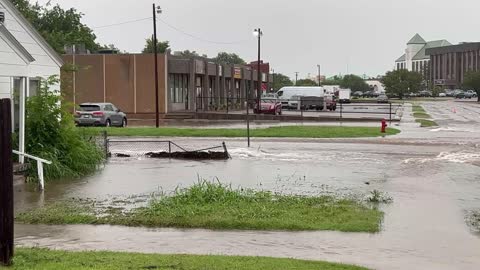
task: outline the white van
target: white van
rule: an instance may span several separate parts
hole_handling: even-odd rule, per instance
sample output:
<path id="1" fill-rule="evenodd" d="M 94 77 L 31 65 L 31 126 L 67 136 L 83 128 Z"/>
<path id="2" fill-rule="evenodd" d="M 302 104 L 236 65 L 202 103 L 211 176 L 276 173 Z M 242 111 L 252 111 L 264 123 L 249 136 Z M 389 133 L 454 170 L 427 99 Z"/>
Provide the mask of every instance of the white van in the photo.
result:
<path id="1" fill-rule="evenodd" d="M 324 98 L 325 94 L 325 89 L 322 87 L 297 87 L 293 86 L 291 87 L 284 87 L 282 88 L 276 93 L 278 97 L 282 104 L 283 109 L 284 108 L 288 108 L 290 107 L 289 102 L 289 100 L 296 99 L 296 100 L 300 98 L 301 97 L 319 97 Z"/>

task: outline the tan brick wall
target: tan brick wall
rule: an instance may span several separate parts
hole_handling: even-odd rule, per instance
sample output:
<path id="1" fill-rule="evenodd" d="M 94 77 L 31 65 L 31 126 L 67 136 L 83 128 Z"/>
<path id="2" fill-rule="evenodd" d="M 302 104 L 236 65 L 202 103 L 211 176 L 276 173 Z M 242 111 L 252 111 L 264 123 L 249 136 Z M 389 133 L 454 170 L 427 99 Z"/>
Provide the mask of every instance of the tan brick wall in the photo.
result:
<path id="1" fill-rule="evenodd" d="M 62 57 L 66 63 L 74 64 L 77 70 L 73 72 L 67 71 L 62 72 L 63 93 L 67 101 L 78 104 L 86 102 L 111 102 L 128 114 L 132 115 L 136 114 L 139 115 L 146 114 L 153 118 L 155 112 L 154 61 L 153 55 L 148 54 L 130 55 L 66 55 Z M 159 70 L 158 69 L 159 88 L 159 112 L 162 114 L 166 113 L 165 105 L 166 95 L 166 56 L 162 54 L 158 56 Z"/>

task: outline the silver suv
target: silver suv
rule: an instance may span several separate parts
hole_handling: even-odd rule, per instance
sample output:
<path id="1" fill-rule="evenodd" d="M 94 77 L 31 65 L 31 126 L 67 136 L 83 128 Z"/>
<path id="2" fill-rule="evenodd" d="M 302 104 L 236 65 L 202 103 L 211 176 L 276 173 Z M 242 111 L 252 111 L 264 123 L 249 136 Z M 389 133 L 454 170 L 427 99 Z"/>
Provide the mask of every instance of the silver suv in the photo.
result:
<path id="1" fill-rule="evenodd" d="M 104 126 L 108 127 L 112 126 L 125 127 L 127 126 L 127 118 L 126 114 L 110 103 L 82 103 L 79 107 L 75 114 L 75 124 L 78 126 Z"/>

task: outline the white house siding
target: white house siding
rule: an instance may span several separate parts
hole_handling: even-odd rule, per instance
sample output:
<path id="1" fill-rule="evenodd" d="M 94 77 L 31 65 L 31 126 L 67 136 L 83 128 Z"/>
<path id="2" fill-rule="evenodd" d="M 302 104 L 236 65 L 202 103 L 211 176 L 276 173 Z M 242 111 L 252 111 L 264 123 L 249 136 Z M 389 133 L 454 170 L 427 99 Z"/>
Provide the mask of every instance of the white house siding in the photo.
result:
<path id="1" fill-rule="evenodd" d="M 0 0 L 0 11 L 4 12 L 5 16 L 5 20 L 2 27 L 2 38 L 0 38 L 0 98 L 13 98 L 13 88 L 18 91 L 18 99 L 13 109 L 14 120 L 12 119 L 16 127 L 18 122 L 19 142 L 19 151 L 24 153 L 29 151 L 25 147 L 25 131 L 25 99 L 31 94 L 35 94 L 37 86 L 32 81 L 38 80 L 39 77 L 46 78 L 53 75 L 60 77 L 60 68 L 62 64 L 62 60 L 48 45 L 23 17 L 19 13 L 11 3 L 6 0 Z M 58 90 L 60 85 L 55 85 L 53 89 Z M 23 163 L 23 157 L 20 157 L 20 162 Z M 5 27 L 8 32 L 4 31 Z M 29 88 L 32 84 L 33 88 Z"/>
<path id="2" fill-rule="evenodd" d="M 60 75 L 59 63 L 51 55 L 46 47 L 38 41 L 28 28 L 28 27 L 22 24 L 7 8 L 0 0 L 0 8 L 5 14 L 5 26 L 9 31 L 35 59 L 28 67 L 26 76 L 31 77 L 47 77 L 53 75 Z M 0 75 L 3 75 L 1 71 Z"/>
<path id="3" fill-rule="evenodd" d="M 9 98 L 11 98 L 11 79 L 8 77 L 0 77 L 0 99 Z"/>

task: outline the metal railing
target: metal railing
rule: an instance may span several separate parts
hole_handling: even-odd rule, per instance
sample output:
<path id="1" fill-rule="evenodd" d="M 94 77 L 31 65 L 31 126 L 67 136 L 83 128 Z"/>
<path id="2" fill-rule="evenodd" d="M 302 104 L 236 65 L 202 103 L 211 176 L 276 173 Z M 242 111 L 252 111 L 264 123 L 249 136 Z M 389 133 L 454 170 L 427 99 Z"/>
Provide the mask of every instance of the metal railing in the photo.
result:
<path id="1" fill-rule="evenodd" d="M 386 103 L 376 103 L 371 102 L 361 103 L 354 102 L 346 104 L 337 101 L 336 104 L 331 102 L 326 102 L 323 98 L 311 97 L 302 97 L 297 99 L 277 99 L 275 100 L 282 105 L 282 115 L 306 117 L 316 117 L 335 118 L 340 120 L 357 115 L 362 114 L 366 117 L 371 116 L 372 118 L 385 119 L 393 121 L 398 111 L 403 106 L 400 104 L 395 104 L 390 102 Z M 257 98 L 224 97 L 220 98 L 216 97 L 196 97 L 196 113 L 207 113 L 242 114 L 247 114 L 247 106 L 249 109 L 249 113 L 253 114 L 256 112 L 260 114 L 269 113 L 273 115 L 273 111 L 256 110 L 258 101 Z M 261 99 L 267 99 L 274 100 L 276 99 L 266 97 Z"/>
<path id="2" fill-rule="evenodd" d="M 48 164 L 49 166 L 53 162 L 43 159 L 24 153 L 18 152 L 20 151 L 13 150 L 13 153 L 19 155 L 17 156 L 22 156 L 36 161 L 37 163 L 37 171 L 39 182 L 39 186 L 41 190 L 45 190 L 44 172 L 43 168 L 43 164 Z"/>
<path id="3" fill-rule="evenodd" d="M 196 148 L 188 149 L 187 147 L 181 146 L 171 141 L 159 140 L 140 140 L 118 139 L 108 139 L 107 142 L 108 156 L 113 157 L 122 157 L 145 156 L 153 155 L 161 153 L 168 154 L 167 156 L 174 157 L 176 153 L 192 153 L 209 152 L 213 150 L 221 149 L 226 156 L 229 156 L 226 145 L 223 141 L 219 146 Z"/>

